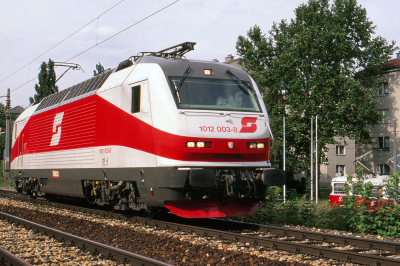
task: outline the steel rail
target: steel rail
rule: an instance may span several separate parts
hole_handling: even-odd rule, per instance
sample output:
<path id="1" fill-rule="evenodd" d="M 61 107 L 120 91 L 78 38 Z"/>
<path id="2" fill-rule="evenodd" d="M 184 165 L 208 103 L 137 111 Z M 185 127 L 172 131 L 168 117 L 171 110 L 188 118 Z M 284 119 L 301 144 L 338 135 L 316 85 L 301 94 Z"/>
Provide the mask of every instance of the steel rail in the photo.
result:
<path id="1" fill-rule="evenodd" d="M 32 266 L 32 265 L 8 251 L 3 248 L 0 247 L 0 265 L 9 266 Z"/>
<path id="2" fill-rule="evenodd" d="M 397 253 L 400 252 L 400 243 L 398 242 L 388 241 L 358 237 L 338 235 L 337 234 L 323 233 L 303 230 L 270 226 L 260 225 L 259 232 L 271 233 L 284 235 L 288 235 L 296 237 L 309 239 L 326 242 L 337 243 L 346 245 L 350 245 L 366 247 L 370 249 L 377 249 L 388 250 L 393 251 Z"/>
<path id="3" fill-rule="evenodd" d="M 277 237 L 295 237 L 301 239 L 308 239 L 318 241 L 341 244 L 346 245 L 350 245 L 359 246 L 371 249 L 376 249 L 389 250 L 398 253 L 400 252 L 400 242 L 387 241 L 368 238 L 349 236 L 327 233 L 296 229 L 284 227 L 264 225 L 260 224 L 248 223 L 215 219 L 213 219 L 212 227 L 222 228 L 238 228 L 247 229 L 262 233 L 269 233 L 277 235 Z M 206 226 L 203 223 L 202 226 Z"/>
<path id="4" fill-rule="evenodd" d="M 0 219 L 6 220 L 12 223 L 18 224 L 30 229 L 34 230 L 39 233 L 49 236 L 58 240 L 78 247 L 82 250 L 86 250 L 90 251 L 94 254 L 100 254 L 104 255 L 108 259 L 116 260 L 124 263 L 128 263 L 132 265 L 149 266 L 172 266 L 170 264 L 127 251 L 110 246 L 74 235 L 52 228 L 41 225 L 15 216 L 0 212 Z"/>

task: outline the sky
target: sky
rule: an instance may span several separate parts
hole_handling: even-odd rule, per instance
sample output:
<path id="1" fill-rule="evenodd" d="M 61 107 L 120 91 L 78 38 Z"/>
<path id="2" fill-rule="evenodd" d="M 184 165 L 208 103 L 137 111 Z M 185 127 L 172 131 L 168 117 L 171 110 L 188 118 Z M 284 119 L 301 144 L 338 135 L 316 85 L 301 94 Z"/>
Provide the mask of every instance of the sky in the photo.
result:
<path id="1" fill-rule="evenodd" d="M 300 5 L 307 2 L 303 0 L 185 0 L 123 0 L 85 0 L 71 0 L 67 1 L 55 0 L 0 0 L 0 96 L 7 95 L 7 88 L 11 88 L 11 105 L 27 107 L 29 103 L 29 98 L 35 94 L 34 88 L 41 63 L 50 59 L 56 62 L 78 63 L 84 71 L 78 70 L 69 70 L 57 83 L 60 91 L 92 77 L 98 61 L 106 68 L 116 68 L 119 63 L 140 52 L 158 51 L 186 41 L 196 42 L 195 50 L 188 53 L 186 57 L 191 59 L 208 60 L 217 59 L 223 63 L 228 53 L 237 57 L 235 45 L 239 35 L 245 36 L 248 30 L 257 24 L 267 36 L 274 22 L 279 22 L 283 19 L 289 20 L 294 17 L 294 10 Z M 394 40 L 400 46 L 399 14 L 400 0 L 357 0 L 366 9 L 370 20 L 377 26 L 376 33 L 390 41 Z M 68 68 L 56 67 L 56 73 L 59 77 Z M 135 25 L 111 38 L 110 37 L 132 25 Z M 0 102 L 5 104 L 4 96 Z"/>

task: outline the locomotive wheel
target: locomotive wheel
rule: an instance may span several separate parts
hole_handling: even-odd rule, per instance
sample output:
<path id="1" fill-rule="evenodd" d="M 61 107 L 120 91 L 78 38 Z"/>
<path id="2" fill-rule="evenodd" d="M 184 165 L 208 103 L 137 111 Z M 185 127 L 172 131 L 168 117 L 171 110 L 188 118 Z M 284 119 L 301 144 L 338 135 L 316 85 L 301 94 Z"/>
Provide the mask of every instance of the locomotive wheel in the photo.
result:
<path id="1" fill-rule="evenodd" d="M 142 216 L 148 219 L 152 219 L 156 217 L 158 213 L 158 210 L 155 208 L 150 208 L 146 209 L 142 209 L 141 212 Z"/>

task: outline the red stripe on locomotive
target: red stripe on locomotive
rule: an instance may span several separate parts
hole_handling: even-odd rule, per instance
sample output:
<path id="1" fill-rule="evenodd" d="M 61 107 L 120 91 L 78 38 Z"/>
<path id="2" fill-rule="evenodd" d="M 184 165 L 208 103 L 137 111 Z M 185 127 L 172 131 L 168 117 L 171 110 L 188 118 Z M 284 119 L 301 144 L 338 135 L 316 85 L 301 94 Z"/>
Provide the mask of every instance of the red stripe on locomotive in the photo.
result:
<path id="1" fill-rule="evenodd" d="M 108 146 L 112 145 L 128 147 L 166 158 L 183 161 L 248 162 L 266 161 L 268 157 L 269 138 L 255 139 L 234 139 L 189 137 L 176 135 L 157 129 L 126 112 L 97 95 L 93 95 L 42 113 L 37 114 L 31 117 L 18 137 L 15 143 L 20 141 L 20 137 L 24 134 L 24 154 L 30 154 L 91 147 L 96 146 Z M 53 134 L 53 125 L 56 114 L 64 112 L 61 125 L 61 135 L 59 143 L 54 146 L 50 146 Z M 189 149 L 184 145 L 188 141 L 212 141 L 212 149 Z M 247 149 L 247 144 L 249 142 L 265 142 L 265 149 Z M 15 144 L 12 149 L 11 162 L 17 157 L 18 148 Z M 235 144 L 234 149 L 228 148 L 228 142 L 233 140 Z"/>

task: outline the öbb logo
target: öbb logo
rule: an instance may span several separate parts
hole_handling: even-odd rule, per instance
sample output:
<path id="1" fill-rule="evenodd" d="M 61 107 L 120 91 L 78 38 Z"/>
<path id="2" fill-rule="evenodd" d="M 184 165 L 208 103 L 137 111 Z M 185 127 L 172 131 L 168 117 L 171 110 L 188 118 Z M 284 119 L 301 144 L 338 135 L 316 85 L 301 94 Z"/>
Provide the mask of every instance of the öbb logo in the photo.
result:
<path id="1" fill-rule="evenodd" d="M 56 114 L 56 115 L 54 119 L 53 126 L 53 133 L 51 141 L 50 146 L 54 146 L 58 145 L 60 140 L 61 134 L 61 125 L 64 113 L 64 112 Z"/>
<path id="2" fill-rule="evenodd" d="M 241 120 L 242 127 L 239 133 L 254 133 L 257 129 L 257 125 L 256 123 L 257 117 L 243 117 Z"/>

